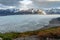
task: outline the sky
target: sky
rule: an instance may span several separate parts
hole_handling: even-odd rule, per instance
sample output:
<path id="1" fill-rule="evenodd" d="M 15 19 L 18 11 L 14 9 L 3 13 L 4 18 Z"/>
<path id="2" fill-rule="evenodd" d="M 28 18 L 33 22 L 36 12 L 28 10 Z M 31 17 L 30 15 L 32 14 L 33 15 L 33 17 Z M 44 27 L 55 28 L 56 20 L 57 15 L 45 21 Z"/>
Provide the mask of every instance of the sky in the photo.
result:
<path id="1" fill-rule="evenodd" d="M 60 0 L 0 0 L 0 9 L 9 8 L 17 8 L 22 9 L 35 8 L 39 8 L 37 9 L 42 8 L 53 8 L 60 7 Z"/>

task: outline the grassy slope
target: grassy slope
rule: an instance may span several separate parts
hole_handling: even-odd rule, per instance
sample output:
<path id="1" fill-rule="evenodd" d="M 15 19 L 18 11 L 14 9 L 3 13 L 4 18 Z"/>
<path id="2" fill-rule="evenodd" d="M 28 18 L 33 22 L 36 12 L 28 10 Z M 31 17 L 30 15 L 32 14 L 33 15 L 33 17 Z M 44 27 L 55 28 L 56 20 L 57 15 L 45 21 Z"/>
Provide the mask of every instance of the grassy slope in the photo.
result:
<path id="1" fill-rule="evenodd" d="M 10 39 L 10 40 L 15 38 L 28 36 L 34 35 L 38 35 L 40 37 L 54 37 L 55 36 L 60 37 L 60 27 L 53 27 L 51 28 L 40 30 L 31 31 L 22 33 L 13 33 L 15 32 L 7 33 L 3 33 L 5 34 L 0 33 L 0 37 L 4 39 Z"/>
<path id="2" fill-rule="evenodd" d="M 60 27 L 51 27 L 53 28 L 44 29 L 46 30 L 41 30 L 37 35 L 41 37 L 41 36 L 44 37 L 60 37 Z"/>

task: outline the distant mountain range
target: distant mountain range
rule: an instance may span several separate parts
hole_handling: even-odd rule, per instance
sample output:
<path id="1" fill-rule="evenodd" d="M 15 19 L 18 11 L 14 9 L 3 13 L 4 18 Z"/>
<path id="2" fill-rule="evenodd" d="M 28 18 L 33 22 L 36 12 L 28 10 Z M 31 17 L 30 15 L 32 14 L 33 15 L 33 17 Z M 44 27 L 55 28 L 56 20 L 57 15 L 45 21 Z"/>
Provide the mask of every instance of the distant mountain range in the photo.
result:
<path id="1" fill-rule="evenodd" d="M 54 10 L 53 8 L 51 9 L 46 10 L 44 11 L 48 14 L 60 14 L 60 9 L 55 8 Z"/>
<path id="2" fill-rule="evenodd" d="M 32 9 L 28 9 L 28 10 L 19 10 L 19 9 L 0 9 L 0 16 L 6 16 L 6 15 L 20 15 L 20 14 L 39 14 L 39 13 L 37 13 L 37 11 L 35 9 L 32 11 Z M 46 12 L 46 14 L 60 14 L 60 9 L 48 9 L 48 10 L 44 10 Z M 36 9 L 39 10 L 39 9 Z M 32 13 L 33 12 L 33 13 Z"/>
<path id="3" fill-rule="evenodd" d="M 15 9 L 0 9 L 0 16 L 12 15 L 16 15 L 23 14 L 32 14 L 32 10 L 31 9 L 27 10 L 23 10 Z M 35 12 L 34 14 L 36 14 Z"/>

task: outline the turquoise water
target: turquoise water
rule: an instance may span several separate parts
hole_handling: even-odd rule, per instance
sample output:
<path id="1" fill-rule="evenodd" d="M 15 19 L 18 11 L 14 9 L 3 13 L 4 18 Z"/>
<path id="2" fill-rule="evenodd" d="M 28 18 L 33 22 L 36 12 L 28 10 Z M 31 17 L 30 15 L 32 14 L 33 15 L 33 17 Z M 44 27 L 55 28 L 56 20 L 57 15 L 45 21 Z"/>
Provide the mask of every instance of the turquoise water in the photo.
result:
<path id="1" fill-rule="evenodd" d="M 60 15 L 53 15 L 55 16 L 51 15 L 13 15 L 9 16 L 0 16 L 0 32 L 4 33 L 5 32 L 19 32 L 30 31 L 39 29 L 45 26 L 46 25 L 48 25 L 50 20 L 54 18 L 60 17 Z"/>

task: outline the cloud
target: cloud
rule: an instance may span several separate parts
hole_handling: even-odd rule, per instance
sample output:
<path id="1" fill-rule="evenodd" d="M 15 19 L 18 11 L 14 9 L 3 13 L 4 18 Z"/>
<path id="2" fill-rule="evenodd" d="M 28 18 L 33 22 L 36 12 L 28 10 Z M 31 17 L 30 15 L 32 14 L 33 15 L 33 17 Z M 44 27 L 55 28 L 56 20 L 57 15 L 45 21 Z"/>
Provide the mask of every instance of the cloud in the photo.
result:
<path id="1" fill-rule="evenodd" d="M 23 1 L 21 0 L 0 0 L 0 3 L 6 5 L 13 6 L 14 5 L 18 5 L 18 1 Z"/>
<path id="2" fill-rule="evenodd" d="M 8 6 L 1 4 L 0 5 L 0 9 L 8 9 L 15 8 L 15 6 Z"/>
<path id="3" fill-rule="evenodd" d="M 24 0 L 0 0 L 0 8 L 12 8 L 16 7 L 17 8 L 23 7 L 23 4 L 20 3 L 24 3 L 25 5 L 25 7 L 29 8 L 33 7 L 36 8 L 41 8 L 45 7 L 43 8 L 54 7 L 59 7 L 60 3 L 60 0 L 25 0 L 25 2 L 21 2 Z M 29 7 L 27 7 L 27 6 L 28 6 Z"/>
<path id="4" fill-rule="evenodd" d="M 0 8 L 16 8 L 14 7 L 18 8 L 19 4 L 20 6 L 19 1 L 23 1 L 21 0 L 0 0 Z"/>
<path id="5" fill-rule="evenodd" d="M 60 0 L 46 0 L 49 1 L 60 1 Z"/>
<path id="6" fill-rule="evenodd" d="M 31 0 L 34 1 L 41 1 L 39 2 L 44 1 L 60 1 L 60 0 Z"/>
<path id="7" fill-rule="evenodd" d="M 60 0 L 55 1 L 57 0 L 32 0 L 34 4 L 35 4 L 38 9 L 41 8 L 49 8 L 60 7 Z"/>
<path id="8" fill-rule="evenodd" d="M 28 9 L 33 7 L 33 2 L 30 0 L 22 0 L 24 1 L 19 1 L 20 5 L 20 9 L 23 10 L 24 9 Z"/>

